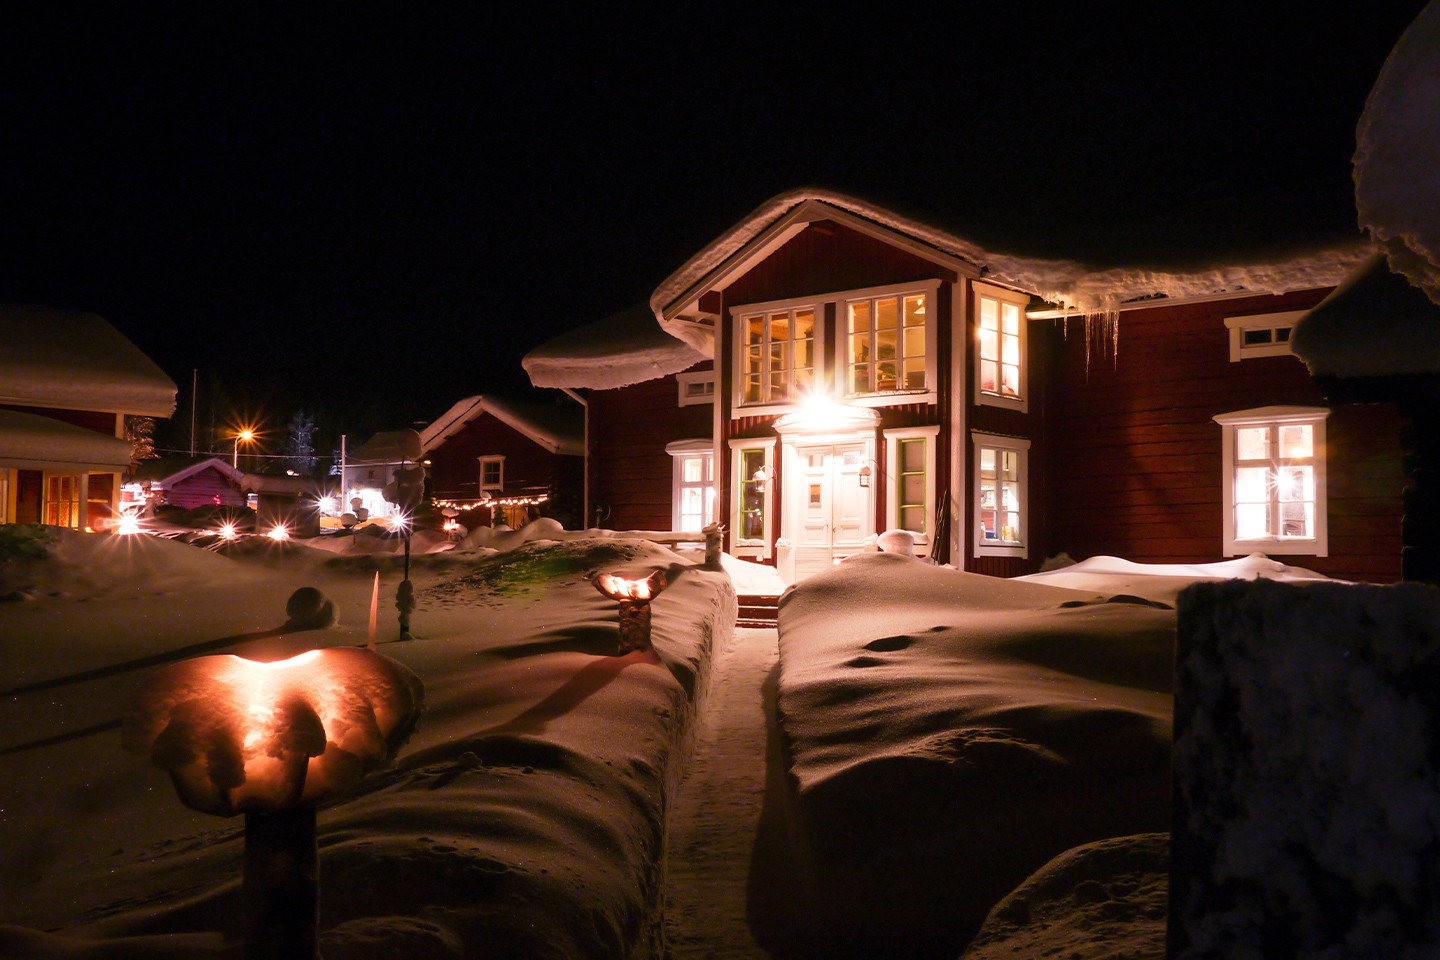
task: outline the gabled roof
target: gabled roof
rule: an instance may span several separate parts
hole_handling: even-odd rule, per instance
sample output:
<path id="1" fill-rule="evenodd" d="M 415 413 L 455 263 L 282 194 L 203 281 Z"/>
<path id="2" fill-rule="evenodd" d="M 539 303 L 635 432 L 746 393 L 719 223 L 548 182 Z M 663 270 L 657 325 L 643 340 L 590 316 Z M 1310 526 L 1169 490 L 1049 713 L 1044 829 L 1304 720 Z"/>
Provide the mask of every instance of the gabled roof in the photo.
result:
<path id="1" fill-rule="evenodd" d="M 162 489 L 168 488 L 208 469 L 214 469 L 234 483 L 239 484 L 243 474 L 222 457 L 213 456 L 199 459 L 185 458 L 166 458 L 141 461 L 134 470 L 133 479 L 149 481 Z"/>
<path id="2" fill-rule="evenodd" d="M 129 467 L 134 448 L 128 441 L 30 413 L 0 409 L 0 466 L 23 469 L 48 469 L 66 472 L 80 472 L 86 470 L 121 472 Z"/>
<path id="3" fill-rule="evenodd" d="M 1272 293 L 1328 286 L 1341 282 L 1369 253 L 1369 245 L 1359 236 L 1314 238 L 1307 248 L 1302 236 L 1287 249 L 1262 250 L 1255 240 L 1230 239 L 1228 248 L 1217 239 L 1213 253 L 1169 253 L 1163 239 L 1150 250 L 1129 252 L 1134 261 L 1124 262 L 1125 253 L 1106 252 L 1106 260 L 1056 259 L 1020 255 L 982 245 L 937 223 L 943 218 L 927 213 L 925 221 L 855 196 L 821 188 L 806 187 L 772 197 L 691 257 L 657 287 L 649 302 L 655 317 L 668 332 L 711 355 L 713 329 L 698 307 L 702 294 L 726 286 L 811 222 L 832 218 L 964 272 L 1016 288 L 1082 312 L 1107 312 L 1121 302 L 1159 295 L 1182 298 L 1231 292 Z"/>
<path id="4" fill-rule="evenodd" d="M 168 418 L 175 410 L 176 385 L 156 364 L 103 318 L 91 313 L 32 306 L 0 305 L 0 402 L 28 406 L 107 411 Z"/>
<path id="5" fill-rule="evenodd" d="M 536 387 L 612 389 L 680 372 L 707 358 L 705 354 L 657 326 L 654 313 L 643 303 L 567 332 L 530 351 L 522 360 L 522 365 Z"/>
<path id="6" fill-rule="evenodd" d="M 349 463 L 400 463 L 418 459 L 424 452 L 423 442 L 418 431 L 411 429 L 377 432 L 346 457 Z"/>
<path id="7" fill-rule="evenodd" d="M 439 447 L 478 417 L 489 414 L 525 436 L 551 453 L 578 456 L 584 453 L 583 414 L 578 406 L 543 406 L 490 395 L 477 395 L 460 400 L 421 432 L 422 451 L 428 453 Z"/>

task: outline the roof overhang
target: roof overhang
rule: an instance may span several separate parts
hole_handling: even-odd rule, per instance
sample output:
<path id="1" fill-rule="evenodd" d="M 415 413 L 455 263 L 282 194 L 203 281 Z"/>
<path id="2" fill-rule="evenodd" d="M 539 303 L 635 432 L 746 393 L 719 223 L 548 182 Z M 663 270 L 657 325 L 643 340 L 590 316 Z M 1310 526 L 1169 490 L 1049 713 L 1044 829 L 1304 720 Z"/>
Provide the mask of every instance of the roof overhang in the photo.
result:
<path id="1" fill-rule="evenodd" d="M 73 473 L 90 471 L 115 473 L 125 471 L 130 465 L 134 449 L 130 442 L 38 415 L 0 408 L 0 467 Z"/>

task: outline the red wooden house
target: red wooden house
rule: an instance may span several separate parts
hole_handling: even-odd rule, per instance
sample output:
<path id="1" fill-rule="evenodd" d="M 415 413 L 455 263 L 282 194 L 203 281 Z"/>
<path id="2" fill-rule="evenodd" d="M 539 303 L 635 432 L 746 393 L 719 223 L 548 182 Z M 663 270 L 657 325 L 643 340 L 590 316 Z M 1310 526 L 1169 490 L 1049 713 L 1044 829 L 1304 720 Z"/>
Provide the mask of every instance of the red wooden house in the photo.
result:
<path id="1" fill-rule="evenodd" d="M 116 512 L 123 473 L 130 468 L 134 450 L 125 430 L 126 417 L 169 417 L 175 409 L 176 386 L 159 367 L 101 317 L 87 313 L 26 306 L 0 307 L 0 523 L 42 523 L 81 529 L 101 529 Z"/>
<path id="2" fill-rule="evenodd" d="M 222 457 L 201 458 L 167 458 L 142 461 L 131 475 L 131 482 L 137 486 L 139 495 L 156 506 L 167 505 L 188 509 L 209 506 L 225 506 L 242 508 L 247 505 L 243 484 L 244 474 Z"/>
<path id="3" fill-rule="evenodd" d="M 1384 404 L 1330 409 L 1289 344 L 1289 330 L 1368 254 L 1358 236 L 1302 253 L 1256 255 L 1198 269 L 1086 269 L 1071 261 L 999 255 L 945 228 L 839 193 L 802 189 L 774 198 L 690 258 L 651 296 L 650 317 L 672 338 L 665 364 L 628 363 L 630 334 L 611 337 L 609 357 L 596 333 L 622 328 L 618 317 L 592 327 L 588 353 L 579 334 L 544 345 L 524 361 L 535 385 L 588 391 L 591 496 L 609 507 L 611 528 L 681 525 L 685 503 L 714 503 L 707 515 L 728 524 L 730 553 L 775 564 L 788 580 L 800 579 L 872 544 L 885 529 L 907 529 L 933 559 L 995 575 L 1035 571 L 1048 556 L 1111 554 L 1147 562 L 1202 562 L 1260 552 L 1340 577 L 1385 581 L 1399 578 L 1401 487 L 1398 415 Z"/>
<path id="4" fill-rule="evenodd" d="M 582 490 L 583 415 L 580 408 L 565 400 L 565 406 L 533 404 L 491 395 L 476 395 L 460 401 L 420 432 L 422 456 L 427 465 L 433 500 L 460 508 L 464 525 L 505 523 L 516 528 L 539 516 L 552 516 L 571 528 L 580 525 Z"/>

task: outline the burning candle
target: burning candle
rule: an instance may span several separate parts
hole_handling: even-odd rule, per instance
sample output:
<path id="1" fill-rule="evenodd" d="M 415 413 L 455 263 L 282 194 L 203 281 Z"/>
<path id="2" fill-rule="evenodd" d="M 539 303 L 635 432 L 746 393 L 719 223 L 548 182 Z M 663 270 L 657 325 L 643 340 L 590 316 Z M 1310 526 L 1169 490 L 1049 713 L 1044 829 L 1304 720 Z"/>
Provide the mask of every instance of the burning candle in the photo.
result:
<path id="1" fill-rule="evenodd" d="M 636 650 L 649 648 L 651 641 L 651 601 L 667 587 L 667 581 L 664 571 L 657 570 L 647 578 L 636 580 L 626 579 L 612 574 L 598 573 L 592 582 L 600 593 L 617 601 L 619 606 L 619 653 L 623 654 Z"/>

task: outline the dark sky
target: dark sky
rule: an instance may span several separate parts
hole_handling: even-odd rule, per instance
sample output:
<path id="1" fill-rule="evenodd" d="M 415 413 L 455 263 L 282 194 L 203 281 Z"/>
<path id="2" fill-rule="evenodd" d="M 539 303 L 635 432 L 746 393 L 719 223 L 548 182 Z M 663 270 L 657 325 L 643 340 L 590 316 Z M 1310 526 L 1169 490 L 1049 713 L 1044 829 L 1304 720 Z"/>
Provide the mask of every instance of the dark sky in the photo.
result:
<path id="1" fill-rule="evenodd" d="M 808 183 L 965 212 L 978 238 L 1043 248 L 1084 235 L 1087 224 L 1125 224 L 1240 196 L 1287 192 L 1353 220 L 1347 204 L 1354 126 L 1383 58 L 1424 3 L 1078 4 L 818 4 L 763 14 L 745 4 L 671 4 L 663 14 L 627 12 L 628 5 L 391 4 L 216 5 L 9 6 L 0 27 L 0 299 L 99 311 L 188 388 L 192 368 L 234 402 L 276 420 L 302 404 L 320 409 L 333 428 L 360 433 L 433 417 L 465 394 L 522 390 L 519 356 L 554 334 L 635 303 L 698 248 L 771 195 Z"/>

